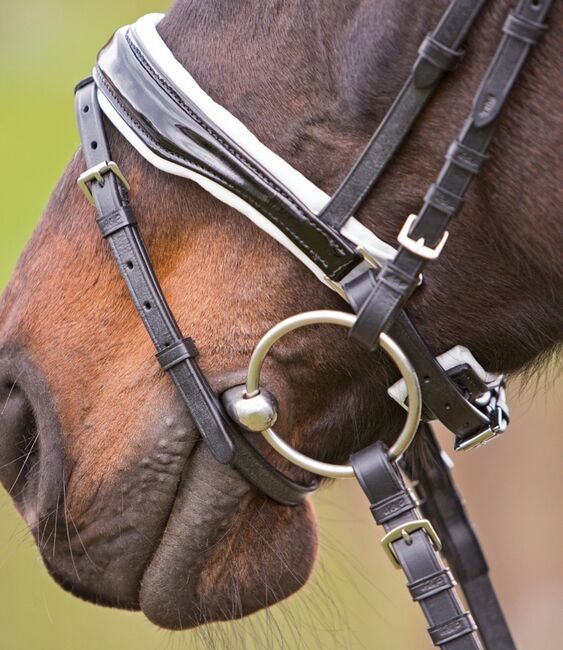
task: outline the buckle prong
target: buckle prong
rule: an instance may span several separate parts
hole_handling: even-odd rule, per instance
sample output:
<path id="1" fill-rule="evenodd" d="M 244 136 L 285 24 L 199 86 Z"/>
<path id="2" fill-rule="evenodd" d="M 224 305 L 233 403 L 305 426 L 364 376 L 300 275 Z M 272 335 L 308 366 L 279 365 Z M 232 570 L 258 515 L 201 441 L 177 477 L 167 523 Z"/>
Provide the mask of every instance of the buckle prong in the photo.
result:
<path id="1" fill-rule="evenodd" d="M 434 260 L 438 258 L 442 251 L 449 236 L 449 231 L 444 232 L 441 241 L 433 248 L 426 246 L 424 237 L 415 240 L 410 235 L 410 231 L 413 224 L 417 217 L 417 214 L 410 214 L 406 220 L 397 238 L 399 244 L 414 254 L 422 258 L 429 260 Z"/>
<path id="2" fill-rule="evenodd" d="M 90 203 L 95 205 L 89 183 L 96 181 L 102 188 L 104 184 L 103 175 L 109 172 L 113 173 L 128 191 L 130 189 L 130 185 L 118 166 L 114 161 L 104 161 L 87 170 L 82 173 L 77 180 L 77 183 Z"/>

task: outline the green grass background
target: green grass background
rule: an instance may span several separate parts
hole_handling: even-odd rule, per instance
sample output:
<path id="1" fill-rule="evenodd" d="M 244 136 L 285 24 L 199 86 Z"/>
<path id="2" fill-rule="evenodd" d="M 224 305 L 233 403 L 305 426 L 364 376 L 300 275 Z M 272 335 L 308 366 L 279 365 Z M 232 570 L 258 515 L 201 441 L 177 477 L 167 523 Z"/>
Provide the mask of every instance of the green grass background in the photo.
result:
<path id="1" fill-rule="evenodd" d="M 289 601 L 234 625 L 217 625 L 193 632 L 172 633 L 155 628 L 140 614 L 104 609 L 80 601 L 59 589 L 46 574 L 34 544 L 5 493 L 0 493 L 0 650 L 147 650 L 191 648 L 244 649 L 281 648 L 415 650 L 428 648 L 422 617 L 407 595 L 403 577 L 392 569 L 378 545 L 381 532 L 373 526 L 362 495 L 353 483 L 342 483 L 324 490 L 315 498 L 321 529 L 321 553 L 318 568 L 311 583 Z M 3 6 L 0 27 L 0 288 L 5 284 L 39 217 L 54 185 L 78 144 L 73 112 L 73 84 L 89 73 L 97 50 L 118 27 L 149 11 L 166 10 L 166 3 L 159 0 L 95 0 L 28 0 Z M 562 452 L 560 426 L 561 382 L 554 382 L 545 399 L 520 399 L 516 404 L 510 439 L 458 459 L 463 492 L 471 505 L 495 573 L 500 593 L 523 648 L 550 650 L 558 647 L 557 615 L 553 604 L 562 601 L 560 559 L 561 518 L 556 504 L 562 490 L 557 480 Z M 526 524 L 521 522 L 522 507 L 526 514 Z M 526 486 L 515 494 L 514 487 Z"/>

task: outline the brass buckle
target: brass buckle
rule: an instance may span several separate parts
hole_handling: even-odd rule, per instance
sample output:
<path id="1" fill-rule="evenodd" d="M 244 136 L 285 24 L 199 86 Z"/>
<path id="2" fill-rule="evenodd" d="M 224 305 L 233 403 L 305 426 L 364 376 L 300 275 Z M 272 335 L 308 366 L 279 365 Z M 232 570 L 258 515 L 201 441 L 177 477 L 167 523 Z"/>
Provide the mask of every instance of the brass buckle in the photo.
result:
<path id="1" fill-rule="evenodd" d="M 435 530 L 429 520 L 425 519 L 419 519 L 404 523 L 391 530 L 382 538 L 381 543 L 386 554 L 394 567 L 400 569 L 401 566 L 392 544 L 398 540 L 403 539 L 407 545 L 412 544 L 411 533 L 421 530 L 425 531 L 436 551 L 442 550 L 442 544 Z"/>
<path id="2" fill-rule="evenodd" d="M 425 245 L 425 239 L 422 237 L 416 240 L 410 237 L 410 230 L 417 216 L 416 214 L 411 214 L 405 222 L 397 238 L 399 244 L 414 254 L 422 258 L 429 260 L 434 260 L 438 258 L 442 251 L 449 236 L 449 231 L 444 232 L 442 239 L 434 248 L 429 247 Z"/>
<path id="3" fill-rule="evenodd" d="M 82 173 L 77 180 L 77 183 L 90 203 L 95 206 L 93 197 L 88 183 L 95 181 L 102 187 L 104 183 L 103 174 L 110 172 L 114 174 L 127 190 L 130 190 L 130 185 L 118 166 L 114 161 L 104 161 Z"/>

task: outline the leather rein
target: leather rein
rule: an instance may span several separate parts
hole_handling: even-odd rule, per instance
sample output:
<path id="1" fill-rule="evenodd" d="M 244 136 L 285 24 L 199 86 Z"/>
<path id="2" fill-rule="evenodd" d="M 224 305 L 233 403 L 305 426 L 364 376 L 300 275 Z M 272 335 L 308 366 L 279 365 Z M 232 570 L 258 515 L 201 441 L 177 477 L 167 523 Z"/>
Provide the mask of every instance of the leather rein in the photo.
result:
<path id="1" fill-rule="evenodd" d="M 411 595 L 424 611 L 433 645 L 449 650 L 512 650 L 515 646 L 490 581 L 486 561 L 451 476 L 450 463 L 437 444 L 428 421 L 437 419 L 453 432 L 457 450 L 471 449 L 503 432 L 509 422 L 502 376 L 485 372 L 468 349 L 458 346 L 436 359 L 403 309 L 421 282 L 428 262 L 437 258 L 446 242 L 448 222 L 459 213 L 467 187 L 483 166 L 502 107 L 530 51 L 546 30 L 545 19 L 552 0 L 520 0 L 505 20 L 498 48 L 482 81 L 465 124 L 449 148 L 436 182 L 428 189 L 418 214 L 409 216 L 399 234 L 397 249 L 382 241 L 353 217 L 380 177 L 446 72 L 454 68 L 464 55 L 461 46 L 485 2 L 481 0 L 452 0 L 436 28 L 424 40 L 410 75 L 361 156 L 332 198 L 259 142 L 245 126 L 204 92 L 168 49 L 155 28 L 162 15 L 147 15 L 131 26 L 120 29 L 100 54 L 93 75 L 76 86 L 76 114 L 87 169 L 77 181 L 97 211 L 97 222 L 155 348 L 158 362 L 171 376 L 197 428 L 218 462 L 231 465 L 264 494 L 283 505 L 296 506 L 317 487 L 317 479 L 305 486 L 280 473 L 251 444 L 243 431 L 259 431 L 285 458 L 319 476 L 355 477 L 368 497 L 374 520 L 386 530 L 382 544 L 391 561 L 406 574 Z M 349 303 L 353 313 L 326 311 L 302 313 L 275 326 L 260 341 L 250 361 L 246 385 L 234 387 L 218 398 L 199 368 L 195 343 L 181 332 L 160 287 L 128 198 L 129 183 L 108 150 L 103 114 L 144 158 L 160 170 L 197 182 L 217 198 L 241 212 L 288 249 L 324 283 Z M 260 367 L 271 346 L 289 331 L 314 323 L 333 323 L 349 328 L 351 338 L 370 351 L 382 346 L 398 367 L 403 378 L 388 391 L 407 411 L 407 420 L 395 444 L 390 449 L 378 442 L 352 455 L 350 465 L 339 466 L 312 460 L 286 444 L 273 430 L 277 414 L 277 401 L 260 386 Z M 402 455 L 418 431 L 428 437 L 433 459 L 429 467 L 415 468 L 406 465 Z M 454 589 L 458 581 L 471 611 L 466 613 Z M 404 475 L 417 484 L 418 496 L 405 485 Z"/>

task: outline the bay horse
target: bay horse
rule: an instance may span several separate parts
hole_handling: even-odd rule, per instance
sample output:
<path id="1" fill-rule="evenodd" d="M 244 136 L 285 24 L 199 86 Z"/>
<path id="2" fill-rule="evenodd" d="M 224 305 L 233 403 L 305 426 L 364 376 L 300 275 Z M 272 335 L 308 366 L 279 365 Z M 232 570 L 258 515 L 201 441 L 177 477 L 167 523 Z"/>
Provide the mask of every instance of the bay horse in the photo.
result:
<path id="1" fill-rule="evenodd" d="M 65 589 L 96 603 L 141 611 L 159 626 L 176 629 L 244 616 L 289 596 L 306 582 L 314 563 L 317 542 L 313 506 L 283 507 L 260 495 L 234 469 L 214 462 L 164 373 L 154 365 L 150 345 L 103 242 L 96 236 L 95 213 L 84 201 L 75 182 L 85 165 L 79 151 L 64 173 L 0 303 L 0 401 L 5 404 L 0 421 L 0 477 L 44 553 L 41 540 L 55 536 L 57 553 L 42 556 L 51 574 Z M 422 39 L 437 21 L 447 3 L 345 2 L 204 2 L 178 0 L 157 27 L 163 40 L 206 91 L 253 130 L 260 140 L 330 194 L 335 191 L 401 87 Z M 409 313 L 435 355 L 462 342 L 488 370 L 516 374 L 551 356 L 563 340 L 563 316 L 559 299 L 563 276 L 558 260 L 563 234 L 556 208 L 561 191 L 555 134 L 560 133 L 557 32 L 552 29 L 535 52 L 509 100 L 487 165 L 472 187 L 461 219 L 450 225 L 451 241 L 409 304 Z M 270 325 L 305 309 L 342 308 L 339 298 L 302 273 L 295 259 L 233 211 L 195 186 L 156 171 L 108 124 L 110 148 L 131 182 L 131 199 L 166 295 L 183 325 L 197 339 L 203 368 L 217 394 L 243 380 L 246 363 L 256 341 Z M 391 441 L 403 418 L 401 409 L 387 398 L 386 389 L 396 376 L 380 355 L 368 355 L 338 332 L 311 329 L 281 343 L 266 370 L 267 382 L 284 406 L 277 426 L 294 445 L 316 457 L 340 462 L 378 437 Z M 509 1 L 489 2 L 469 38 L 462 74 L 448 77 L 357 217 L 382 239 L 393 243 L 406 214 L 415 210 L 461 123 L 494 50 Z M 300 481 L 308 477 L 265 449 L 272 462 Z M 549 22 L 561 23 L 561 4 L 555 4 Z M 424 456 L 424 439 L 419 439 L 413 455 Z"/>

